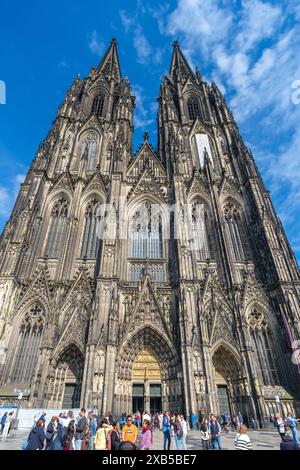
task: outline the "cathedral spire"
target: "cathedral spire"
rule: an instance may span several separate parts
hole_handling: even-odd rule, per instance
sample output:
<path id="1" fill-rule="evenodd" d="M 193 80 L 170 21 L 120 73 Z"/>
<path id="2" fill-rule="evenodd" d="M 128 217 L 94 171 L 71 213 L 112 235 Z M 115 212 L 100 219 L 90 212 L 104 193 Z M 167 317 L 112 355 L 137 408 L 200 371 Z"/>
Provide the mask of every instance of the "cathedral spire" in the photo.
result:
<path id="1" fill-rule="evenodd" d="M 173 43 L 173 52 L 171 61 L 170 74 L 170 75 L 173 80 L 178 78 L 179 76 L 183 78 L 190 76 L 194 77 L 194 75 L 183 53 L 180 48 L 179 44 L 176 40 Z"/>
<path id="2" fill-rule="evenodd" d="M 118 56 L 117 47 L 116 48 L 117 42 L 115 38 L 113 38 L 107 51 L 99 65 L 97 71 L 98 74 L 103 73 L 105 77 L 110 81 L 112 77 L 118 82 L 120 82 L 122 78 L 121 70 Z"/>

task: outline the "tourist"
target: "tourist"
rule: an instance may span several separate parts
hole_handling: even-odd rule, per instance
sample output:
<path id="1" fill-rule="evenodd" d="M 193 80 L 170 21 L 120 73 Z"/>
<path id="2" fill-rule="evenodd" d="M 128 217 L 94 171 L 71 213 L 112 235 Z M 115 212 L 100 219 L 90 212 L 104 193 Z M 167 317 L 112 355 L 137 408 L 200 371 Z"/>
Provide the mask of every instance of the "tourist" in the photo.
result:
<path id="1" fill-rule="evenodd" d="M 28 443 L 26 449 L 27 450 L 42 450 L 44 446 L 45 436 L 44 425 L 44 421 L 42 420 L 38 420 L 35 427 L 30 431 L 28 438 Z"/>
<path id="2" fill-rule="evenodd" d="M 191 416 L 191 427 L 193 430 L 197 430 L 197 415 L 193 412 Z"/>
<path id="3" fill-rule="evenodd" d="M 127 414 L 123 413 L 120 419 L 119 424 L 122 431 L 123 426 L 126 424 L 126 415 Z"/>
<path id="4" fill-rule="evenodd" d="M 221 429 L 220 425 L 216 419 L 215 415 L 211 413 L 210 418 L 210 420 L 208 425 L 208 429 L 212 443 L 213 449 L 217 451 L 217 445 L 219 450 L 222 450 L 221 443 Z"/>
<path id="5" fill-rule="evenodd" d="M 300 450 L 300 448 L 299 444 L 295 443 L 295 442 L 292 435 L 289 434 L 288 430 L 290 429 L 286 428 L 286 434 L 284 435 L 280 444 L 280 450 Z"/>
<path id="6" fill-rule="evenodd" d="M 152 445 L 152 432 L 150 424 L 151 424 L 151 417 L 146 414 L 143 416 L 142 431 L 140 438 L 140 441 L 138 447 L 139 450 L 147 450 L 151 449 Z"/>
<path id="7" fill-rule="evenodd" d="M 1 434 L 2 436 L 3 432 L 7 418 L 8 414 L 8 412 L 5 412 L 1 419 Z"/>
<path id="8" fill-rule="evenodd" d="M 10 412 L 6 417 L 5 423 L 4 426 L 1 437 L 5 440 L 8 435 L 10 430 L 11 424 L 13 420 L 13 412 Z"/>
<path id="9" fill-rule="evenodd" d="M 280 413 L 276 413 L 275 417 L 274 424 L 275 425 L 280 436 L 282 440 L 285 435 L 285 423 L 283 419 L 281 418 Z"/>
<path id="10" fill-rule="evenodd" d="M 77 450 L 81 450 L 83 444 L 85 439 L 86 439 L 86 435 L 87 419 L 85 415 L 86 411 L 83 407 L 80 411 L 79 415 L 79 419 L 77 423 L 76 422 L 75 435 L 75 449 Z"/>
<path id="11" fill-rule="evenodd" d="M 55 434 L 57 430 L 58 421 L 58 417 L 57 416 L 53 416 L 47 427 L 45 435 L 46 442 L 46 446 L 45 450 L 50 450 Z"/>
<path id="12" fill-rule="evenodd" d="M 171 424 L 170 417 L 168 412 L 164 412 L 163 418 L 162 421 L 162 427 L 164 438 L 164 442 L 163 446 L 164 450 L 170 450 L 171 440 Z"/>
<path id="13" fill-rule="evenodd" d="M 237 450 L 252 450 L 252 445 L 249 437 L 247 433 L 248 432 L 248 428 L 245 424 L 241 424 L 239 431 L 236 435 L 234 441 L 236 451 Z"/>
<path id="14" fill-rule="evenodd" d="M 202 446 L 203 450 L 209 450 L 211 449 L 211 445 L 210 436 L 208 429 L 208 425 L 209 421 L 208 418 L 204 418 L 201 424 L 200 429 L 200 433 L 202 442 Z"/>
<path id="15" fill-rule="evenodd" d="M 89 428 L 89 437 L 87 445 L 87 449 L 89 450 L 93 450 L 94 448 L 94 441 L 96 433 L 97 427 L 97 419 L 93 411 L 89 411 L 88 415 L 88 419 L 87 421 Z"/>
<path id="16" fill-rule="evenodd" d="M 101 420 L 101 422 L 100 426 L 98 429 L 95 436 L 94 441 L 95 450 L 107 450 L 107 446 L 108 436 L 109 431 L 113 429 L 113 426 L 109 424 L 107 418 L 105 418 Z"/>
<path id="17" fill-rule="evenodd" d="M 176 449 L 178 450 L 182 450 L 183 448 L 183 428 L 181 422 L 181 420 L 179 416 L 176 416 L 174 426 L 174 433 Z"/>
<path id="18" fill-rule="evenodd" d="M 126 424 L 123 426 L 122 431 L 122 440 L 125 441 L 129 441 L 135 445 L 136 441 L 138 433 L 138 429 L 133 422 L 133 420 L 132 415 L 128 415 L 126 419 Z"/>
<path id="19" fill-rule="evenodd" d="M 62 450 L 74 450 L 74 443 L 73 445 L 74 440 L 75 428 L 75 421 L 73 420 L 71 420 L 64 434 L 62 441 Z"/>
<path id="20" fill-rule="evenodd" d="M 294 442 L 298 445 L 299 443 L 299 439 L 297 427 L 298 421 L 293 415 L 290 411 L 287 415 L 286 425 L 290 428 L 292 433 Z"/>
<path id="21" fill-rule="evenodd" d="M 113 421 L 112 424 L 112 430 L 111 428 L 108 432 L 107 443 L 107 450 L 113 450 L 111 451 L 118 450 L 120 443 L 120 438 L 118 429 L 118 425 L 116 421 Z"/>
<path id="22" fill-rule="evenodd" d="M 135 425 L 139 428 L 141 425 L 141 415 L 139 411 L 138 410 L 135 414 Z"/>
<path id="23" fill-rule="evenodd" d="M 188 429 L 188 424 L 184 415 L 181 415 L 180 420 L 181 418 L 181 424 L 183 432 L 182 439 L 182 444 L 183 450 L 185 450 L 187 449 L 186 444 Z"/>

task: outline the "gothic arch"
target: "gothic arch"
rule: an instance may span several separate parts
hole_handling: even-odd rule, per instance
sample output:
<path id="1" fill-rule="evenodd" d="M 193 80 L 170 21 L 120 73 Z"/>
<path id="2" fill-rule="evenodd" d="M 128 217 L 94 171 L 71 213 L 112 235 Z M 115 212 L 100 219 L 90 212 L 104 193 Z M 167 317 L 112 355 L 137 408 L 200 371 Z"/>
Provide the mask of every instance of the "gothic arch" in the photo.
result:
<path id="1" fill-rule="evenodd" d="M 80 259 L 85 233 L 85 224 L 87 223 L 86 218 L 86 212 L 89 207 L 89 205 L 94 204 L 96 211 L 96 205 L 100 206 L 104 204 L 105 198 L 104 194 L 100 192 L 96 191 L 92 189 L 82 197 L 80 205 L 78 221 L 78 227 L 80 227 L 80 230 L 77 230 L 77 234 L 76 247 L 75 249 Z M 104 211 L 101 211 L 101 214 L 99 213 L 103 218 L 104 215 Z"/>
<path id="2" fill-rule="evenodd" d="M 212 357 L 214 356 L 216 352 L 221 349 L 221 350 L 226 352 L 226 353 L 231 355 L 234 359 L 235 360 L 235 364 L 241 371 L 243 367 L 241 358 L 239 353 L 235 347 L 231 344 L 227 342 L 226 342 L 222 339 L 218 339 L 213 345 L 211 349 L 211 353 Z"/>

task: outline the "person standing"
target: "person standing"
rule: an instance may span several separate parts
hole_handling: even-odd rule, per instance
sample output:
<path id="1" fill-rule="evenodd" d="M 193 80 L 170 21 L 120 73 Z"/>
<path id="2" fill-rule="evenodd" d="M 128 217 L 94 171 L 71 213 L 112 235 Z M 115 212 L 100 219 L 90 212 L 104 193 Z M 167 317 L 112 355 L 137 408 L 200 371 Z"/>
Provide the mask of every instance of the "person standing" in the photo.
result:
<path id="1" fill-rule="evenodd" d="M 275 418 L 275 419 L 274 423 L 281 438 L 283 441 L 283 437 L 285 436 L 285 423 L 283 419 L 281 418 L 280 413 L 276 413 Z"/>
<path id="2" fill-rule="evenodd" d="M 77 450 L 81 450 L 82 445 L 86 436 L 87 419 L 85 415 L 86 411 L 83 407 L 80 411 L 79 415 L 79 419 L 76 425 L 75 432 L 75 449 Z"/>
<path id="3" fill-rule="evenodd" d="M 87 447 L 89 451 L 94 449 L 94 441 L 96 433 L 97 427 L 97 419 L 92 410 L 88 414 L 89 435 L 88 445 Z"/>
<path id="4" fill-rule="evenodd" d="M 150 450 L 152 446 L 152 437 L 151 422 L 151 418 L 149 415 L 145 414 L 143 418 L 142 428 L 142 432 L 140 437 L 140 441 L 138 447 L 139 450 Z"/>
<path id="5" fill-rule="evenodd" d="M 222 450 L 221 443 L 221 429 L 220 425 L 216 419 L 215 415 L 211 413 L 211 418 L 209 423 L 208 425 L 208 429 L 212 443 L 213 449 L 217 450 L 217 445 L 219 450 Z"/>
<path id="6" fill-rule="evenodd" d="M 178 450 L 182 450 L 183 446 L 183 428 L 181 422 L 180 416 L 176 416 L 174 426 L 174 432 L 176 448 Z"/>
<path id="7" fill-rule="evenodd" d="M 117 422 L 113 420 L 112 425 L 112 430 L 111 428 L 108 432 L 107 443 L 107 450 L 113 450 L 111 451 L 118 450 L 120 443 L 120 439 Z"/>
<path id="8" fill-rule="evenodd" d="M 53 439 L 57 429 L 58 418 L 57 416 L 53 416 L 47 427 L 45 435 L 46 441 L 46 446 L 45 450 L 50 450 L 50 449 L 52 446 Z"/>
<path id="9" fill-rule="evenodd" d="M 210 434 L 209 436 L 208 426 L 209 422 L 207 418 L 204 418 L 200 428 L 200 433 L 202 442 L 202 446 L 203 450 L 209 450 L 211 449 Z"/>
<path id="10" fill-rule="evenodd" d="M 107 418 L 105 418 L 101 420 L 101 422 L 100 426 L 98 429 L 95 436 L 94 441 L 95 450 L 107 450 L 108 436 L 109 431 L 113 429 L 113 426 L 108 424 L 108 422 Z"/>
<path id="11" fill-rule="evenodd" d="M 128 415 L 126 419 L 126 424 L 123 426 L 122 431 L 122 440 L 125 442 L 129 441 L 130 442 L 134 444 L 136 443 L 137 436 L 138 434 L 138 430 L 137 425 L 133 424 L 133 420 L 132 415 Z"/>
<path id="12" fill-rule="evenodd" d="M 8 436 L 10 429 L 12 421 L 12 413 L 9 413 L 6 417 L 5 424 L 2 432 L 2 436 L 1 436 L 4 440 Z"/>
<path id="13" fill-rule="evenodd" d="M 290 428 L 293 436 L 294 443 L 298 445 L 299 443 L 299 439 L 297 427 L 298 421 L 293 415 L 290 411 L 287 415 L 286 425 Z"/>
<path id="14" fill-rule="evenodd" d="M 184 415 L 182 415 L 181 418 L 181 424 L 183 433 L 182 438 L 182 444 L 183 450 L 187 450 L 187 444 L 186 444 L 188 429 L 188 424 Z"/>
<path id="15" fill-rule="evenodd" d="M 7 418 L 8 414 L 8 412 L 5 412 L 1 419 L 1 434 L 2 436 L 3 432 Z"/>
<path id="16" fill-rule="evenodd" d="M 65 450 L 74 450 L 73 443 L 74 436 L 75 432 L 75 421 L 73 420 L 72 419 L 69 423 L 65 433 L 64 434 L 62 441 L 62 449 Z"/>
<path id="17" fill-rule="evenodd" d="M 251 441 L 247 433 L 248 432 L 248 428 L 245 424 L 241 424 L 239 431 L 236 435 L 234 441 L 236 451 L 237 450 L 252 450 L 252 446 Z"/>
<path id="18" fill-rule="evenodd" d="M 162 427 L 164 438 L 164 446 L 163 444 L 164 450 L 170 450 L 171 440 L 171 423 L 169 415 L 166 411 L 163 416 L 162 423 Z"/>
<path id="19" fill-rule="evenodd" d="M 45 436 L 44 425 L 44 421 L 42 420 L 38 420 L 35 427 L 30 431 L 28 439 L 28 444 L 26 448 L 26 450 L 42 450 L 44 446 Z"/>

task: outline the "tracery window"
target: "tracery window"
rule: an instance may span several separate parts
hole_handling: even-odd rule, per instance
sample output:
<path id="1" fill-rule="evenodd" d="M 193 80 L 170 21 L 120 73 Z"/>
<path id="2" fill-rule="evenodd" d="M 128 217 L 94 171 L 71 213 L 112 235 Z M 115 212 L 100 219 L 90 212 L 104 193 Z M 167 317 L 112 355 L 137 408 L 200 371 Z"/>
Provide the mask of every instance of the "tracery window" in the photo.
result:
<path id="1" fill-rule="evenodd" d="M 104 106 L 104 102 L 105 98 L 103 94 L 99 94 L 94 98 L 92 106 L 92 113 L 94 113 L 98 116 L 102 116 Z"/>
<path id="2" fill-rule="evenodd" d="M 26 382 L 30 382 L 35 369 L 38 357 L 38 353 L 43 332 L 45 319 L 43 310 L 40 306 L 36 304 L 29 309 L 24 316 L 20 328 L 11 378 L 13 382 L 21 383 Z"/>
<path id="3" fill-rule="evenodd" d="M 156 205 L 152 205 L 147 202 L 140 205 L 133 217 L 131 223 L 131 233 L 132 247 L 131 256 L 134 258 L 150 258 L 155 259 L 163 257 L 162 226 L 162 220 L 160 211 L 157 209 Z"/>
<path id="4" fill-rule="evenodd" d="M 67 223 L 69 203 L 65 197 L 62 197 L 55 203 L 51 213 L 47 242 L 45 252 L 45 254 L 49 257 L 57 258 L 61 256 L 66 233 L 67 227 Z"/>
<path id="5" fill-rule="evenodd" d="M 233 204 L 227 203 L 224 210 L 225 225 L 233 256 L 236 261 L 242 261 L 246 259 L 248 252 L 246 240 L 246 236 L 244 232 L 243 222 L 239 211 Z"/>
<path id="6" fill-rule="evenodd" d="M 93 259 L 97 257 L 99 246 L 100 239 L 97 229 L 99 227 L 100 217 L 100 210 L 99 212 L 100 205 L 100 201 L 97 199 L 92 199 L 87 206 L 85 214 L 85 218 L 84 231 L 81 250 L 81 257 L 85 257 Z"/>
<path id="7" fill-rule="evenodd" d="M 195 97 L 190 97 L 192 98 L 189 98 L 187 103 L 188 107 L 189 116 L 190 120 L 196 120 L 196 118 L 201 117 L 201 109 L 200 105 L 199 98 Z"/>
<path id="8" fill-rule="evenodd" d="M 208 217 L 207 212 L 203 203 L 198 201 L 193 203 L 191 211 L 192 221 L 192 249 L 195 250 L 196 256 L 198 260 L 205 261 L 211 257 L 211 253 L 209 240 L 208 235 Z"/>

